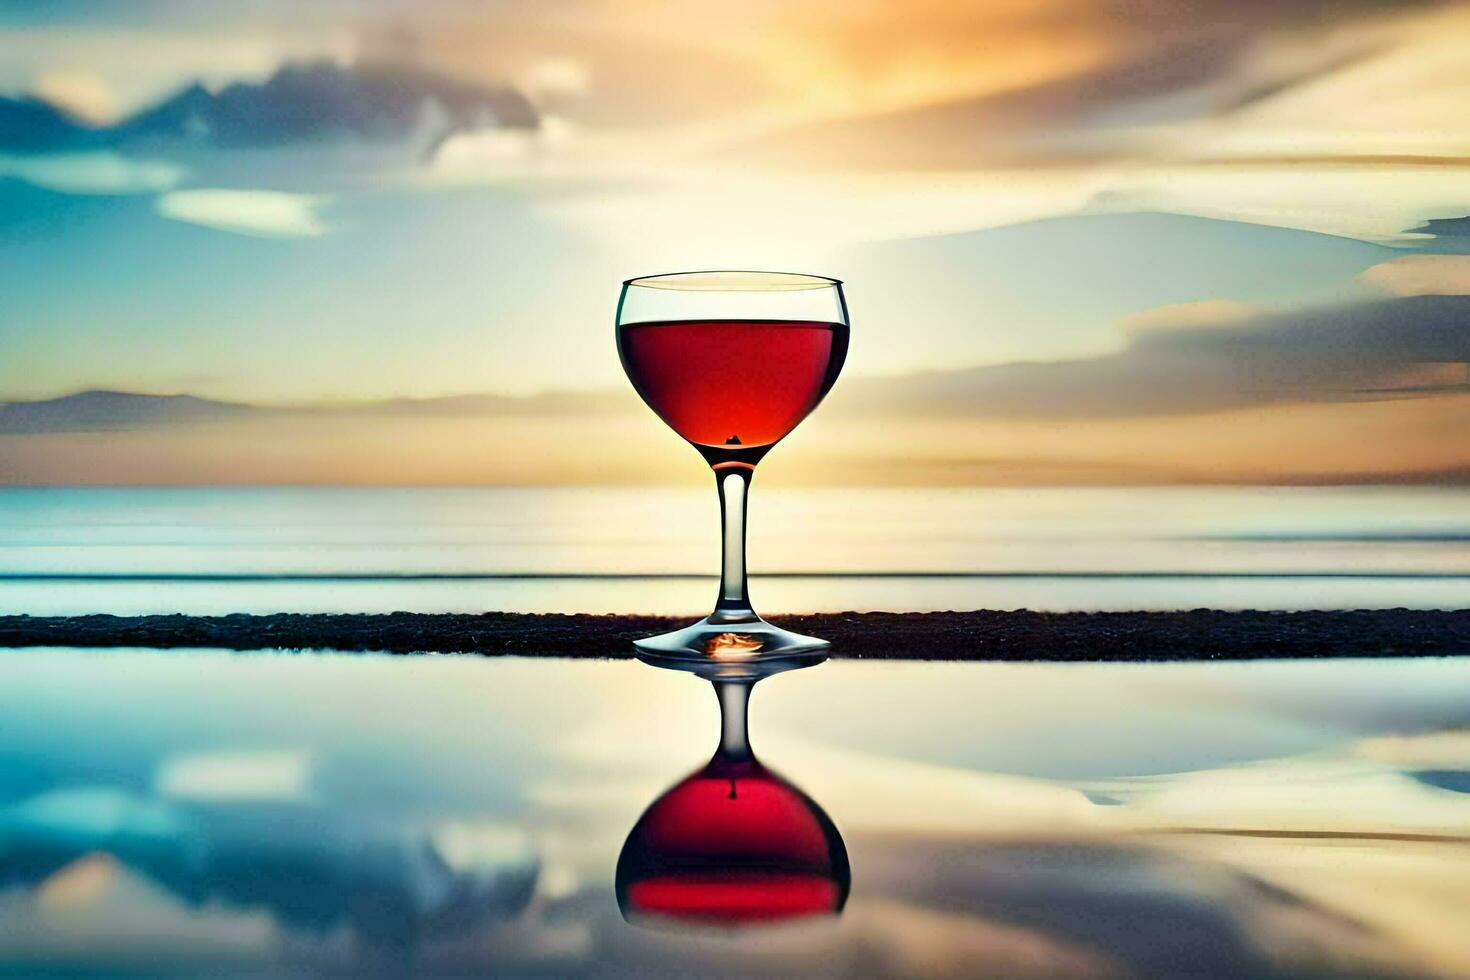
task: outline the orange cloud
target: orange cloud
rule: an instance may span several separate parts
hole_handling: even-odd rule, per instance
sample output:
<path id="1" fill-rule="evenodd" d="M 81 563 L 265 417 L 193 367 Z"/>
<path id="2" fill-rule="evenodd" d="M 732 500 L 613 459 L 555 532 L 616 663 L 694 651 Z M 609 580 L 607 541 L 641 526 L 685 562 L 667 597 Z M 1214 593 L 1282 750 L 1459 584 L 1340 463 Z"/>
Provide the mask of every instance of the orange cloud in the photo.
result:
<path id="1" fill-rule="evenodd" d="M 1127 333 L 1138 333 L 1185 328 L 1218 326 L 1225 327 L 1236 326 L 1256 316 L 1259 311 L 1251 305 L 1240 301 L 1223 299 L 1213 299 L 1186 303 L 1173 304 L 1142 311 L 1125 319 L 1121 325 Z"/>
<path id="2" fill-rule="evenodd" d="M 1359 280 L 1397 296 L 1423 296 L 1427 295 L 1456 296 L 1470 295 L 1470 255 L 1410 255 L 1373 266 L 1361 274 Z"/>

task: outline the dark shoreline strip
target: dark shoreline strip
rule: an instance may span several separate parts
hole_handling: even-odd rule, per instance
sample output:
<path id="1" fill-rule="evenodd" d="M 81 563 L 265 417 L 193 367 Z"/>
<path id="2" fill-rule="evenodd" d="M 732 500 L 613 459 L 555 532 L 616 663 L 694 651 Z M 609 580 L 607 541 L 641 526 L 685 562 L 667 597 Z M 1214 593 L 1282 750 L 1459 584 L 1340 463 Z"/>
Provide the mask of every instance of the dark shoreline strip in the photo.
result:
<path id="1" fill-rule="evenodd" d="M 1310 612 L 1219 611 L 1071 613 L 1004 611 L 917 613 L 844 613 L 773 617 L 784 626 L 832 639 L 836 658 L 1008 661 L 1167 661 L 1470 655 L 1470 610 L 1440 611 L 1393 609 Z M 688 620 L 651 616 L 530 614 L 298 614 L 202 616 L 0 616 L 0 648 L 40 646 L 265 649 L 502 654 L 565 657 L 628 657 L 633 639 L 687 624 Z"/>

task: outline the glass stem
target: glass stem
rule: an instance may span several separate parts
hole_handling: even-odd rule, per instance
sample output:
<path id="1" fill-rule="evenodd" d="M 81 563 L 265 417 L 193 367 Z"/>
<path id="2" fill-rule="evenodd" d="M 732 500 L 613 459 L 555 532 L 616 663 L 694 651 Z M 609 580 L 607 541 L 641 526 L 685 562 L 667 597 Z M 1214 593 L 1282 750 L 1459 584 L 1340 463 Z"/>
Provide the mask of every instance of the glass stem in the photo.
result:
<path id="1" fill-rule="evenodd" d="M 713 681 L 720 706 L 721 722 L 721 735 L 719 755 L 729 760 L 741 761 L 750 759 L 753 755 L 748 739 L 748 701 L 753 682 L 743 682 Z"/>
<path id="2" fill-rule="evenodd" d="M 757 619 L 750 603 L 745 560 L 746 511 L 749 483 L 754 471 L 741 465 L 715 471 L 721 509 L 722 531 L 722 561 L 720 591 L 713 619 L 735 622 Z"/>

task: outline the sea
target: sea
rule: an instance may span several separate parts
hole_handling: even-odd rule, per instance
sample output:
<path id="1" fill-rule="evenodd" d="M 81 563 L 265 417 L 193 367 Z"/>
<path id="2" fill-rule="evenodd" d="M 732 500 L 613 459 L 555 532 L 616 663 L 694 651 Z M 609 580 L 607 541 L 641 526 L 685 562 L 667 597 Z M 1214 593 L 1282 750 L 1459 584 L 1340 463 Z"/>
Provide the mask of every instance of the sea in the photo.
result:
<path id="1" fill-rule="evenodd" d="M 718 564 L 717 502 L 712 488 L 14 488 L 0 489 L 0 615 L 453 611 L 702 614 L 713 602 Z M 1032 608 L 1036 610 L 1458 608 L 1470 606 L 1470 489 L 1430 487 L 1062 488 L 785 489 L 753 487 L 748 550 L 755 604 L 762 612 L 911 611 Z"/>

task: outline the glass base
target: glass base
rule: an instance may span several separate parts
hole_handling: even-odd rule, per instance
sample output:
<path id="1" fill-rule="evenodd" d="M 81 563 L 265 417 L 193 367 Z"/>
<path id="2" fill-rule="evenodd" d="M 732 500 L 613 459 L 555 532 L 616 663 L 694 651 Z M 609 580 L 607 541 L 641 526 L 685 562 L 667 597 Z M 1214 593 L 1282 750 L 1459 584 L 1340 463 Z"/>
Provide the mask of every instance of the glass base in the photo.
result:
<path id="1" fill-rule="evenodd" d="M 686 670 L 714 678 L 753 677 L 816 664 L 827 659 L 830 643 L 825 640 L 788 631 L 768 623 L 753 614 L 733 615 L 717 613 L 689 627 L 633 642 L 640 659 L 655 666 Z"/>

